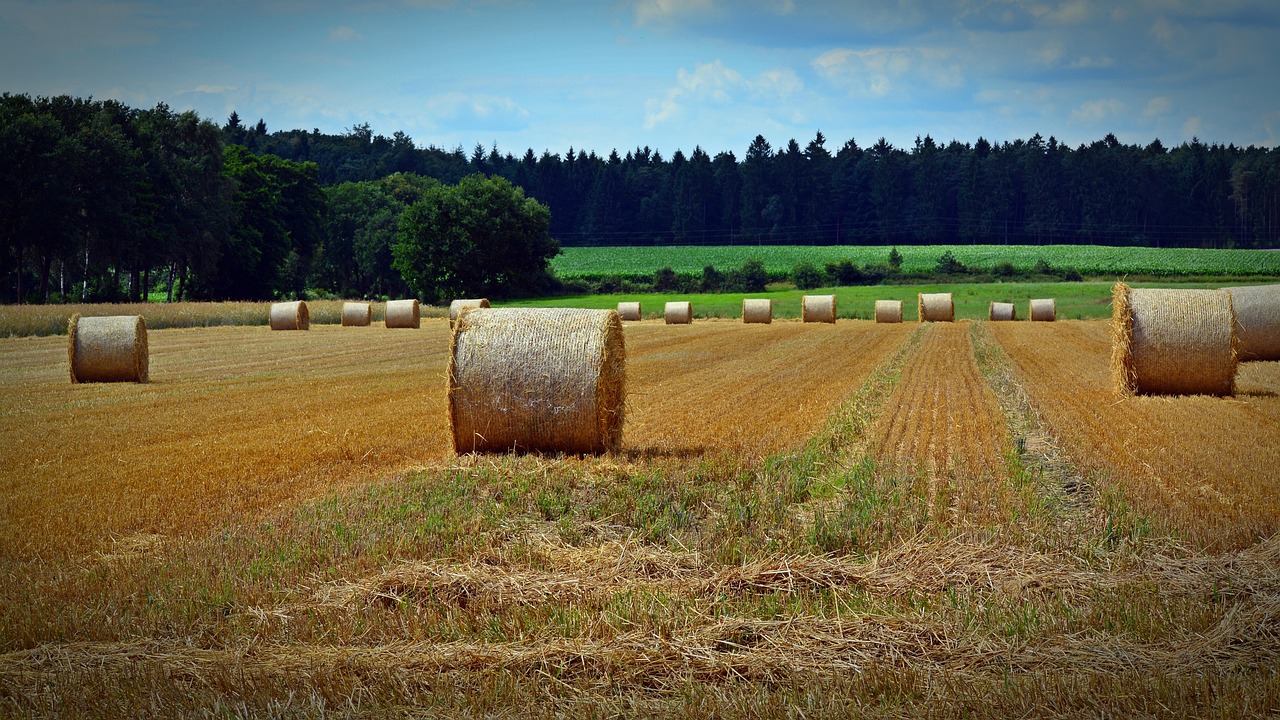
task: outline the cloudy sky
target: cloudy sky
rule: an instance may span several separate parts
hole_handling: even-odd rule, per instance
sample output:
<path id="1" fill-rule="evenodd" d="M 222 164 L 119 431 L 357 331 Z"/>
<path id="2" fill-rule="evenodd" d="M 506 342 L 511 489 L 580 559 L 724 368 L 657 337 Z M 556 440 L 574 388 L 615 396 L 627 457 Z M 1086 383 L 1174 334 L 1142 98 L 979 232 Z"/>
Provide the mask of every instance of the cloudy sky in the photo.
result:
<path id="1" fill-rule="evenodd" d="M 249 124 L 262 117 L 270 130 L 302 128 L 337 134 L 366 121 L 377 134 L 407 133 L 419 145 L 471 148 L 496 144 L 503 152 L 631 149 L 734 151 L 740 158 L 757 133 L 779 148 L 793 137 L 803 146 L 821 130 L 832 152 L 852 137 L 865 147 L 881 137 L 908 148 L 920 134 L 942 141 L 1011 140 L 1039 133 L 1075 145 L 1113 133 L 1124 142 L 1145 144 L 1158 137 L 1169 147 L 1195 137 L 1212 142 L 1275 147 L 1280 141 L 1280 1 L 1256 0 L 541 0 L 0 0 L 0 92 L 120 99 L 137 108 L 164 102 L 223 123 L 233 109 Z"/>

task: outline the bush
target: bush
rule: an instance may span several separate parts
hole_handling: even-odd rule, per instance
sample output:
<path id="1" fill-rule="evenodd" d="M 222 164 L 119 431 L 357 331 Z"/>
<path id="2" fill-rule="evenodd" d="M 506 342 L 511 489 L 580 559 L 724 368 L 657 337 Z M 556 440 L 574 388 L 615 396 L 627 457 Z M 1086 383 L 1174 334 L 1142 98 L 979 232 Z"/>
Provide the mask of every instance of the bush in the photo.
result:
<path id="1" fill-rule="evenodd" d="M 863 275 L 859 268 L 850 260 L 846 258 L 836 262 L 826 262 L 825 267 L 827 276 L 832 279 L 834 283 L 840 286 L 849 286 L 861 284 L 863 280 Z"/>
<path id="2" fill-rule="evenodd" d="M 1012 263 L 1007 261 L 1002 261 L 994 264 L 992 272 L 994 276 L 1002 278 L 1009 278 L 1014 276 L 1016 271 Z"/>
<path id="3" fill-rule="evenodd" d="M 957 260 L 952 252 L 948 250 L 943 255 L 938 258 L 935 268 L 936 273 L 944 275 L 964 274 L 967 270 L 964 264 Z"/>
<path id="4" fill-rule="evenodd" d="M 813 263 L 806 261 L 802 261 L 794 266 L 790 274 L 790 279 L 797 289 L 806 290 L 820 287 L 825 284 L 827 279 L 825 274 L 816 267 Z"/>
<path id="5" fill-rule="evenodd" d="M 735 274 L 736 286 L 732 291 L 741 292 L 764 292 L 769 281 L 769 276 L 762 261 L 756 257 L 747 260 Z"/>
<path id="6" fill-rule="evenodd" d="M 654 275 L 653 284 L 653 289 L 658 292 L 671 292 L 677 289 L 677 278 L 674 270 L 670 266 L 659 269 Z"/>
<path id="7" fill-rule="evenodd" d="M 710 265 L 706 265 L 703 270 L 700 285 L 701 292 L 706 293 L 721 292 L 725 284 L 725 275 Z"/>
<path id="8" fill-rule="evenodd" d="M 888 264 L 891 269 L 895 271 L 900 271 L 903 261 L 903 257 L 896 247 L 891 249 L 888 258 Z"/>

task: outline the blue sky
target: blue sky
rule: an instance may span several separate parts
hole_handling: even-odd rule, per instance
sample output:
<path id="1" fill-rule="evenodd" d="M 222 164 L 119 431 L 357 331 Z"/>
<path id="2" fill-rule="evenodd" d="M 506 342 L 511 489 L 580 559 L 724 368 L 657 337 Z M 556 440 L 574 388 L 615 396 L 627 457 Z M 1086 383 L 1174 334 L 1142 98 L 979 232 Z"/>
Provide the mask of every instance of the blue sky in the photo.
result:
<path id="1" fill-rule="evenodd" d="M 571 146 L 603 154 L 647 145 L 669 156 L 675 149 L 743 152 L 758 133 L 778 148 L 794 137 L 802 147 L 821 130 L 832 152 L 851 137 L 866 147 L 881 137 L 906 148 L 926 133 L 940 141 L 1009 140 L 1039 134 L 1075 145 L 1113 133 L 1124 142 L 1145 144 L 1158 137 L 1169 147 L 1198 136 L 1204 141 L 1275 147 L 1280 141 L 1280 3 L 1273 0 L 959 0 L 621 0 L 587 1 L 304 0 L 0 0 L 0 92 L 118 99 L 138 108 L 164 102 L 223 124 L 233 109 L 249 124 L 262 117 L 270 130 L 302 128 L 337 134 L 366 121 L 377 134 L 405 131 L 418 145 L 469 150 L 478 144 L 519 155 L 527 148 L 563 153 Z"/>

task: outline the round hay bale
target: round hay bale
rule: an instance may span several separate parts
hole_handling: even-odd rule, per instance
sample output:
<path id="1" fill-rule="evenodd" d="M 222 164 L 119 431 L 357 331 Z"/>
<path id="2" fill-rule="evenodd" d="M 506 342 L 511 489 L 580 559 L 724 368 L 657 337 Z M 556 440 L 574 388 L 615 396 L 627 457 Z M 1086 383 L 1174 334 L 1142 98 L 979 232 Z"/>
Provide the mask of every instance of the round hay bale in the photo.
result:
<path id="1" fill-rule="evenodd" d="M 479 298 L 475 299 L 456 299 L 451 301 L 449 310 L 450 326 L 453 327 L 462 311 L 467 309 L 486 308 L 491 308 L 490 301 L 486 298 Z"/>
<path id="2" fill-rule="evenodd" d="M 744 323 L 753 323 L 770 324 L 772 319 L 772 299 L 744 299 L 743 304 L 742 316 Z"/>
<path id="3" fill-rule="evenodd" d="M 1188 394 L 1233 395 L 1237 361 L 1237 342 L 1231 294 L 1224 290 L 1135 289 L 1118 282 L 1113 290 L 1112 353 L 1113 382 L 1122 394 Z"/>
<path id="4" fill-rule="evenodd" d="M 68 356 L 71 383 L 104 382 L 147 382 L 149 370 L 149 354 L 145 319 L 141 316 L 82 317 L 78 314 L 71 316 L 68 326 Z"/>
<path id="5" fill-rule="evenodd" d="M 342 315 L 341 326 L 368 326 L 371 324 L 372 312 L 372 307 L 371 303 L 363 302 L 344 302 L 342 309 Z"/>
<path id="6" fill-rule="evenodd" d="M 1000 302 L 991 301 L 989 308 L 989 320 L 994 321 L 1011 321 L 1016 320 L 1016 308 L 1014 303 Z"/>
<path id="7" fill-rule="evenodd" d="M 664 307 L 664 317 L 666 324 L 691 324 L 692 320 L 692 313 L 691 302 L 687 301 L 678 301 L 674 302 L 667 302 Z"/>
<path id="8" fill-rule="evenodd" d="M 420 327 L 420 305 L 417 299 L 390 300 L 386 303 L 384 323 L 386 328 L 411 328 L 416 329 Z"/>
<path id="9" fill-rule="evenodd" d="M 1054 299 L 1051 298 L 1047 299 L 1031 299 L 1029 307 L 1029 316 L 1031 321 L 1056 321 L 1056 303 Z"/>
<path id="10" fill-rule="evenodd" d="M 804 295 L 802 299 L 802 322 L 836 323 L 836 295 Z"/>
<path id="11" fill-rule="evenodd" d="M 1225 288 L 1231 294 L 1236 318 L 1236 330 L 1239 341 L 1239 358 L 1246 361 L 1265 360 L 1280 360 L 1280 284 Z"/>
<path id="12" fill-rule="evenodd" d="M 951 293 L 919 293 L 918 298 L 918 317 L 920 322 L 954 322 L 954 301 Z"/>
<path id="13" fill-rule="evenodd" d="M 274 303 L 271 307 L 269 323 L 272 330 L 309 330 L 309 309 L 304 301 Z"/>
<path id="14" fill-rule="evenodd" d="M 448 403 L 455 452 L 490 451 L 534 451 L 578 453 L 616 452 L 621 446 L 625 395 L 625 348 L 621 321 L 616 311 L 548 308 L 502 308 L 484 312 L 468 312 L 460 316 L 453 335 L 448 373 Z"/>
<path id="15" fill-rule="evenodd" d="M 642 321 L 641 302 L 619 302 L 617 306 L 617 311 L 622 321 Z"/>
<path id="16" fill-rule="evenodd" d="M 877 300 L 875 303 L 875 319 L 877 323 L 901 323 L 903 320 L 903 301 L 899 300 Z"/>

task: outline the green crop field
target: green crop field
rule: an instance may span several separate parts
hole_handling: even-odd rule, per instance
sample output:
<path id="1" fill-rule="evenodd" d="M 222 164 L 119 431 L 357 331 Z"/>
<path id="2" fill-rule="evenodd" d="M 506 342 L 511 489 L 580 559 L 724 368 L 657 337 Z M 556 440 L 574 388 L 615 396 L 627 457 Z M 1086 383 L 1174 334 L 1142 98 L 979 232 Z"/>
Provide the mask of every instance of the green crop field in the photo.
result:
<path id="1" fill-rule="evenodd" d="M 1280 276 L 1280 252 L 1261 250 L 1240 250 L 1172 249 L 1094 246 L 957 245 L 949 246 L 898 246 L 903 258 L 903 272 L 931 272 L 940 256 L 949 250 L 964 265 L 990 270 L 997 262 L 1010 262 L 1016 269 L 1029 270 L 1041 259 L 1054 268 L 1071 268 L 1090 276 L 1118 276 L 1133 275 L 1166 276 L 1210 275 L 1223 276 Z M 873 263 L 886 263 L 891 247 L 879 246 L 622 246 L 618 247 L 567 247 L 551 262 L 555 273 L 562 278 L 593 276 L 650 274 L 665 266 L 682 273 L 697 273 L 709 264 L 722 271 L 739 267 L 750 258 L 759 258 L 770 272 L 785 272 L 804 260 L 819 266 L 826 262 L 847 259 L 861 266 Z"/>

